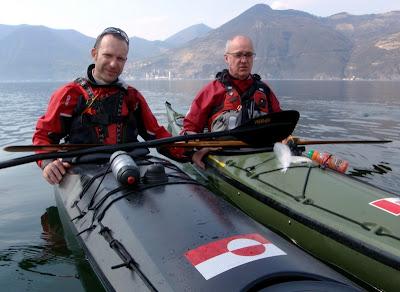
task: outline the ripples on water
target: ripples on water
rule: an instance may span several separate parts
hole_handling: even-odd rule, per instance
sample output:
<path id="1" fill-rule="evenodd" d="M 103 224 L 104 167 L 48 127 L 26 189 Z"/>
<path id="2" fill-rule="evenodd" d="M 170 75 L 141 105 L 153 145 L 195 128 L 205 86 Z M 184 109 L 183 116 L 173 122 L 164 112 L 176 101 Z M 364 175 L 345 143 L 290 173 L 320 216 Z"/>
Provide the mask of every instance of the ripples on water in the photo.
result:
<path id="1" fill-rule="evenodd" d="M 36 244 L 32 242 L 25 244 L 20 243 L 11 245 L 0 250 L 0 276 L 2 284 L 10 287 L 12 291 L 61 291 L 82 290 L 83 285 L 87 291 L 103 291 L 98 281 L 86 261 L 82 251 L 67 245 L 64 238 L 64 234 L 57 209 L 53 206 L 46 209 L 44 213 L 40 216 L 40 223 L 42 230 L 40 234 L 41 241 Z"/>
<path id="2" fill-rule="evenodd" d="M 400 82 L 271 81 L 270 83 L 277 94 L 283 109 L 297 109 L 302 115 L 294 134 L 304 139 L 364 140 L 389 139 L 394 143 L 384 144 L 372 144 L 316 145 L 310 148 L 327 151 L 350 161 L 349 173 L 371 183 L 396 192 L 400 191 L 400 144 L 399 140 L 400 126 Z M 42 180 L 40 170 L 33 164 L 0 170 L 0 282 L 3 290 L 18 291 L 26 290 L 45 291 L 97 291 L 98 287 L 87 286 L 87 282 L 94 282 L 89 276 L 90 270 L 82 257 L 70 252 L 62 238 L 43 224 L 43 218 L 54 203 L 52 188 Z M 62 83 L 0 83 L 0 147 L 16 144 L 30 144 L 37 118 L 44 113 L 51 93 Z M 154 113 L 163 125 L 167 122 L 164 103 L 167 99 L 179 112 L 186 113 L 196 92 L 208 81 L 166 81 L 136 81 L 130 82 L 142 92 Z M 7 153 L 0 150 L 0 159 L 4 160 L 22 155 L 15 153 Z"/>
<path id="3" fill-rule="evenodd" d="M 392 140 L 392 143 L 384 144 L 357 144 L 323 145 L 308 146 L 308 149 L 315 149 L 332 153 L 350 162 L 349 174 L 359 177 L 368 182 L 397 193 L 400 189 L 400 144 L 399 140 L 400 126 L 400 82 L 341 82 L 307 81 L 290 83 L 283 81 L 276 81 L 276 84 L 272 83 L 277 92 L 292 92 L 291 95 L 280 95 L 280 100 L 284 108 L 296 109 L 302 114 L 295 132 L 297 136 L 310 139 L 351 140 Z M 293 94 L 295 86 L 298 90 L 297 95 Z M 331 89 L 325 92 L 324 89 Z"/>
<path id="4" fill-rule="evenodd" d="M 60 84 L 54 83 L 0 83 L 0 103 L 1 101 L 0 114 L 1 127 L 0 136 L 0 146 L 17 143 L 30 142 L 31 137 L 34 129 L 36 120 L 39 115 L 43 113 L 46 108 L 51 93 Z"/>

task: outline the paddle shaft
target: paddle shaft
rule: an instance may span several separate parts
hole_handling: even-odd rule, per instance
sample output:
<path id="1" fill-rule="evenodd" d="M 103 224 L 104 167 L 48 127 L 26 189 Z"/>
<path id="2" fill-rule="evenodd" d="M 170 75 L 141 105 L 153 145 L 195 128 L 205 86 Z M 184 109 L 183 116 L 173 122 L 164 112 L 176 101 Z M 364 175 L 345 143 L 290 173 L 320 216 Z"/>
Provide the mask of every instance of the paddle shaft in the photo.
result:
<path id="1" fill-rule="evenodd" d="M 17 145 L 4 147 L 3 150 L 9 152 L 25 152 L 44 151 L 48 152 L 65 151 L 92 148 L 94 147 L 105 146 L 100 144 L 49 144 L 47 145 Z M 236 140 L 217 140 L 203 141 L 197 140 L 199 141 L 186 141 L 176 142 L 169 144 L 164 145 L 167 146 L 183 148 L 189 148 L 218 147 L 247 147 L 250 145 L 242 141 Z"/>
<path id="2" fill-rule="evenodd" d="M 41 151 L 46 152 L 67 151 L 88 148 L 102 146 L 105 144 L 46 144 L 48 145 L 43 144 L 41 145 L 17 145 L 7 146 L 3 148 L 3 151 L 10 152 L 30 152 Z"/>
<path id="3" fill-rule="evenodd" d="M 92 148 L 94 147 L 105 146 L 100 144 L 49 144 L 47 145 L 17 145 L 4 147 L 3 150 L 9 152 L 23 152 L 44 151 L 48 152 L 65 151 Z M 250 145 L 242 141 L 236 140 L 216 140 L 202 141 L 199 140 L 195 141 L 187 141 L 175 142 L 168 145 L 169 146 L 183 148 L 190 148 L 217 147 L 249 147 Z M 296 145 L 338 144 L 360 144 L 383 143 L 389 143 L 393 141 L 389 140 L 303 140 L 293 136 L 293 140 Z"/>
<path id="4" fill-rule="evenodd" d="M 332 144 L 365 144 L 384 143 L 389 143 L 393 141 L 389 140 L 303 140 L 299 138 L 294 137 L 293 140 L 295 144 L 299 145 L 303 145 Z"/>

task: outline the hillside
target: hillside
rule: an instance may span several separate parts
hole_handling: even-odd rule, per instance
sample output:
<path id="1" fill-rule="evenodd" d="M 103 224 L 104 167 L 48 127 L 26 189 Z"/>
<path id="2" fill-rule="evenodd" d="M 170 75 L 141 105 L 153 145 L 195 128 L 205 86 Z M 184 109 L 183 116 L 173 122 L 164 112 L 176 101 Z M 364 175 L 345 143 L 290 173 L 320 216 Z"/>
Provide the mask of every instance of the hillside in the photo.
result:
<path id="1" fill-rule="evenodd" d="M 175 34 L 163 41 L 149 41 L 141 38 L 131 37 L 131 46 L 124 74 L 124 78 L 168 78 L 197 79 L 212 78 L 216 73 L 225 67 L 223 56 L 226 40 L 237 34 L 244 34 L 253 38 L 256 54 L 253 71 L 268 79 L 361 79 L 400 80 L 400 11 L 358 16 L 342 13 L 326 17 L 318 17 L 298 10 L 274 10 L 264 4 L 257 4 L 214 30 L 203 24 L 193 25 Z M 83 72 L 90 61 L 90 51 L 95 40 L 74 30 L 56 30 L 41 26 L 32 26 L 24 25 L 14 26 L 0 25 L 0 80 L 41 80 L 72 79 Z"/>
<path id="2" fill-rule="evenodd" d="M 335 15 L 327 18 L 323 18 L 299 11 L 293 10 L 273 10 L 266 5 L 260 4 L 249 9 L 237 17 L 218 28 L 210 32 L 203 38 L 195 40 L 175 51 L 143 61 L 135 63 L 131 68 L 138 68 L 134 74 L 137 78 L 143 78 L 153 72 L 169 73 L 176 78 L 210 78 L 224 66 L 223 55 L 226 40 L 237 34 L 246 34 L 254 40 L 255 51 L 257 55 L 254 62 L 254 72 L 258 72 L 265 78 L 290 79 L 349 79 L 353 78 L 366 79 L 400 79 L 398 60 L 400 56 L 400 12 L 393 12 L 384 14 L 356 16 L 345 14 Z"/>

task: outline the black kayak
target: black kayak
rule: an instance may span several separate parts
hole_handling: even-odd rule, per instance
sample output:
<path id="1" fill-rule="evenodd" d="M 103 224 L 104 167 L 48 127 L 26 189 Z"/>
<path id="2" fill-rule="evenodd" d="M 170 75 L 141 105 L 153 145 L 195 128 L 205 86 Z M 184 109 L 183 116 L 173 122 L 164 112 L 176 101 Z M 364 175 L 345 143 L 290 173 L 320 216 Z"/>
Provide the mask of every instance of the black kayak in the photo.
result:
<path id="1" fill-rule="evenodd" d="M 111 291 L 364 291 L 360 287 L 345 277 L 255 221 L 238 209 L 213 193 L 185 174 L 174 164 L 162 158 L 149 155 L 146 149 L 137 149 L 127 157 L 125 153 L 119 153 L 124 159 L 117 163 L 109 163 L 109 155 L 92 155 L 78 159 L 55 191 L 57 205 L 64 228 L 70 230 L 82 247 L 92 267 L 106 290 Z"/>

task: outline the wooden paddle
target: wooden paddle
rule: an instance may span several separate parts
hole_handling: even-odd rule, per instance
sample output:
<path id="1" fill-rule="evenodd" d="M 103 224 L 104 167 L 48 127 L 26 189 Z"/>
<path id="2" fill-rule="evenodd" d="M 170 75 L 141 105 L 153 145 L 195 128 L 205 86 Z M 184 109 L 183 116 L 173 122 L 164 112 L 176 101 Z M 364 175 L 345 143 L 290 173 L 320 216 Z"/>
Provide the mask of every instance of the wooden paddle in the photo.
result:
<path id="1" fill-rule="evenodd" d="M 216 132 L 177 136 L 148 141 L 142 142 L 135 142 L 113 145 L 106 145 L 74 150 L 63 152 L 42 153 L 21 157 L 0 162 L 0 169 L 28 163 L 40 160 L 73 157 L 87 154 L 103 152 L 110 153 L 120 150 L 130 151 L 136 148 L 145 148 L 166 146 L 178 142 L 186 142 L 196 140 L 207 140 L 221 138 L 229 139 L 232 137 L 254 147 L 258 147 L 270 145 L 287 137 L 293 132 L 299 118 L 299 113 L 296 111 L 282 111 L 264 116 L 254 119 L 243 125 L 231 130 Z"/>

